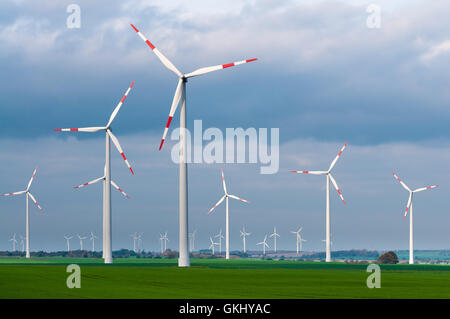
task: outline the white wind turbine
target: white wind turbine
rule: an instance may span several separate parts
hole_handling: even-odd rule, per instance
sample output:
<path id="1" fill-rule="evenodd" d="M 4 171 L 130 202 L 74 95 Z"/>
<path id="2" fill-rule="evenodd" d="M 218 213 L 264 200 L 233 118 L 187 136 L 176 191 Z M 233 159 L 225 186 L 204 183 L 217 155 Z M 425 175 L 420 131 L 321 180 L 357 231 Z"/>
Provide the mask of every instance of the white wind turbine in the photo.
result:
<path id="1" fill-rule="evenodd" d="M 137 251 L 136 244 L 136 242 L 138 238 L 136 231 L 135 233 L 130 235 L 130 236 L 133 240 L 133 250 L 136 254 Z"/>
<path id="2" fill-rule="evenodd" d="M 242 228 L 244 229 L 240 231 L 241 236 L 243 240 L 243 252 L 246 253 L 246 236 L 252 235 L 250 234 L 252 233 L 248 233 L 245 231 L 245 227 Z"/>
<path id="3" fill-rule="evenodd" d="M 13 250 L 11 251 L 15 252 L 16 250 L 16 246 L 17 242 L 16 237 L 16 233 L 14 233 L 11 239 L 7 240 L 9 241 L 13 242 L 12 243 Z"/>
<path id="4" fill-rule="evenodd" d="M 195 250 L 195 238 L 197 230 L 197 229 L 195 230 L 189 234 L 190 242 L 190 246 L 191 252 Z"/>
<path id="5" fill-rule="evenodd" d="M 222 252 L 222 240 L 224 237 L 222 233 L 222 229 L 221 228 L 219 234 L 218 234 L 213 237 L 218 238 L 219 242 L 219 254 L 223 253 Z"/>
<path id="6" fill-rule="evenodd" d="M 36 204 L 38 208 L 42 211 L 42 209 L 37 202 L 34 197 L 29 191 L 37 170 L 37 167 L 36 167 L 28 184 L 26 190 L 12 193 L 2 194 L 2 196 L 10 196 L 15 195 L 26 194 L 26 258 L 30 258 L 30 231 L 29 212 L 29 204 L 28 206 L 29 197 Z"/>
<path id="7" fill-rule="evenodd" d="M 164 253 L 167 249 L 167 242 L 169 241 L 168 236 L 168 235 L 167 231 L 166 231 L 162 238 L 164 242 Z"/>
<path id="8" fill-rule="evenodd" d="M 24 252 L 25 250 L 25 238 L 21 235 L 19 235 L 21 240 L 20 243 L 21 247 L 21 251 Z"/>
<path id="9" fill-rule="evenodd" d="M 161 245 L 161 256 L 164 252 L 164 234 L 163 236 L 160 232 L 160 238 L 159 238 Z"/>
<path id="10" fill-rule="evenodd" d="M 90 236 L 91 234 L 90 239 L 91 243 L 92 241 L 92 252 L 96 251 L 95 250 L 95 239 L 99 238 L 98 237 L 94 235 L 94 234 L 91 230 Z"/>
<path id="11" fill-rule="evenodd" d="M 83 251 L 83 240 L 87 239 L 87 237 L 83 237 L 79 235 L 77 235 L 80 241 L 80 250 Z"/>
<path id="12" fill-rule="evenodd" d="M 137 246 L 138 252 L 142 252 L 143 248 L 142 250 L 142 237 L 144 233 L 140 233 L 137 237 Z"/>
<path id="13" fill-rule="evenodd" d="M 219 244 L 214 242 L 211 236 L 210 239 L 211 245 L 210 243 L 209 249 L 213 250 L 212 251 L 212 255 L 216 254 L 215 253 L 215 245 L 219 245 Z"/>
<path id="14" fill-rule="evenodd" d="M 263 255 L 267 254 L 266 253 L 266 247 L 269 248 L 270 248 L 268 244 L 266 243 L 267 237 L 267 235 L 265 235 L 265 237 L 263 241 L 256 244 L 259 245 L 263 245 Z"/>
<path id="15" fill-rule="evenodd" d="M 408 213 L 409 210 L 410 212 L 410 232 L 409 253 L 409 264 L 414 264 L 414 259 L 413 238 L 413 204 L 412 202 L 413 198 L 413 194 L 415 193 L 434 188 L 439 187 L 439 185 L 435 185 L 426 187 L 419 188 L 414 190 L 412 190 L 394 173 L 392 173 L 393 175 L 400 183 L 409 193 L 409 196 L 406 208 L 404 215 L 404 219 L 405 219 Z"/>
<path id="16" fill-rule="evenodd" d="M 246 203 L 250 203 L 248 201 L 238 197 L 234 195 L 228 194 L 226 184 L 224 177 L 223 169 L 221 169 L 224 194 L 224 196 L 208 211 L 208 215 L 209 214 L 218 206 L 225 200 L 226 206 L 226 253 L 226 259 L 229 259 L 229 237 L 230 239 L 229 230 L 229 206 L 228 199 L 230 198 L 238 200 Z M 221 247 L 220 245 L 220 252 L 222 252 Z"/>
<path id="17" fill-rule="evenodd" d="M 70 240 L 74 237 L 72 236 L 64 236 L 65 241 L 66 239 L 67 248 L 67 252 L 70 252 Z"/>
<path id="18" fill-rule="evenodd" d="M 326 262 L 331 262 L 331 256 L 330 233 L 330 211 L 329 194 L 329 190 L 330 180 L 337 191 L 340 197 L 344 204 L 346 203 L 340 190 L 335 180 L 331 174 L 331 171 L 344 150 L 348 144 L 348 142 L 346 142 L 332 162 L 328 170 L 326 171 L 291 171 L 294 173 L 299 173 L 317 175 L 326 175 Z"/>
<path id="19" fill-rule="evenodd" d="M 292 231 L 290 232 L 296 235 L 296 251 L 298 257 L 300 251 L 302 251 L 302 242 L 307 242 L 301 236 L 300 232 L 302 231 L 302 227 L 301 227 L 296 231 Z"/>
<path id="20" fill-rule="evenodd" d="M 188 244 L 188 215 L 187 174 L 186 129 L 186 87 L 187 79 L 193 77 L 254 61 L 258 59 L 249 59 L 231 63 L 201 68 L 186 74 L 182 73 L 131 23 L 131 27 L 136 31 L 138 35 L 149 47 L 157 56 L 164 66 L 176 74 L 179 79 L 170 110 L 168 119 L 159 148 L 161 151 L 168 130 L 173 117 L 179 104 L 181 103 L 180 118 L 180 149 L 179 153 L 180 159 L 179 196 L 179 218 L 180 222 L 179 257 L 178 263 L 179 267 L 188 267 L 190 263 Z"/>
<path id="21" fill-rule="evenodd" d="M 106 247 L 106 243 L 107 241 L 105 238 L 106 233 L 107 233 L 106 229 L 107 225 L 105 224 L 106 220 L 105 207 L 105 191 L 106 171 L 106 167 L 105 165 L 104 172 L 104 176 L 90 181 L 80 185 L 73 187 L 77 189 L 84 187 L 88 185 L 94 184 L 100 181 L 102 181 L 103 191 L 103 239 L 102 243 L 103 247 L 102 252 L 102 258 L 105 258 Z M 123 195 L 128 199 L 130 198 L 112 179 L 111 181 L 111 185 L 115 188 Z"/>
<path id="22" fill-rule="evenodd" d="M 110 197 L 111 184 L 110 153 L 110 138 L 121 155 L 133 175 L 134 173 L 124 153 L 116 136 L 112 132 L 111 125 L 132 87 L 134 83 L 134 80 L 112 113 L 108 122 L 105 127 L 66 128 L 68 129 L 55 129 L 55 131 L 72 131 L 89 132 L 91 133 L 101 131 L 105 131 L 106 140 L 105 165 L 105 177 L 103 201 L 103 235 L 104 243 L 103 256 L 105 263 L 113 263 L 112 254 L 112 236 L 111 213 L 111 195 Z M 97 179 L 102 180 L 103 178 Z"/>
<path id="23" fill-rule="evenodd" d="M 268 237 L 273 237 L 274 243 L 274 251 L 276 254 L 277 250 L 277 237 L 281 237 L 280 236 L 276 231 L 276 227 L 274 227 L 274 232 Z"/>

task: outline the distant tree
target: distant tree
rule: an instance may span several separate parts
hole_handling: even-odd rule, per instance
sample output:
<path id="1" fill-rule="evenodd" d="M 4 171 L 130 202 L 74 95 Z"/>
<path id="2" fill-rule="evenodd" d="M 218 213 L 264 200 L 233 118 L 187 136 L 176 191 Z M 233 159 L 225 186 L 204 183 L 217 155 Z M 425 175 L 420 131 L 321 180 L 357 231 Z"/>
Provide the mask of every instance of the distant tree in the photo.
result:
<path id="1" fill-rule="evenodd" d="M 399 262 L 398 257 L 393 251 L 390 251 L 383 254 L 379 257 L 378 258 L 376 262 L 380 264 L 396 264 Z"/>

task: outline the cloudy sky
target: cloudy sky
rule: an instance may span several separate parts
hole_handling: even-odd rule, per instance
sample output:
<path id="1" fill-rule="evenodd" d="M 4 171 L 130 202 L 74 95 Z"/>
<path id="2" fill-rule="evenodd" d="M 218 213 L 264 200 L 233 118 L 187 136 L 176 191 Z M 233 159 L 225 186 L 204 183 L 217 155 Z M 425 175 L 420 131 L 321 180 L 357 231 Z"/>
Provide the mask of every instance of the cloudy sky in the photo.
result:
<path id="1" fill-rule="evenodd" d="M 193 128 L 193 120 L 203 120 L 203 128 L 280 128 L 280 168 L 278 174 L 260 175 L 260 164 L 194 164 L 189 167 L 190 229 L 198 229 L 197 247 L 206 247 L 210 236 L 224 226 L 224 206 L 209 216 L 205 213 L 221 197 L 220 168 L 224 168 L 230 192 L 250 200 L 250 205 L 232 201 L 230 205 L 231 249 L 241 248 L 239 229 L 244 225 L 253 234 L 247 239 L 251 248 L 276 226 L 281 236 L 277 245 L 283 249 L 295 249 L 295 237 L 289 232 L 302 225 L 307 250 L 322 250 L 325 233 L 325 178 L 316 176 L 293 175 L 290 170 L 325 170 L 346 140 L 349 144 L 333 173 L 348 203 L 343 206 L 334 190 L 331 194 L 332 232 L 336 249 L 408 249 L 409 224 L 401 218 L 409 195 L 391 176 L 393 170 L 413 188 L 441 183 L 441 188 L 417 194 L 415 201 L 415 248 L 420 249 L 444 249 L 450 246 L 450 213 L 446 201 L 450 187 L 446 182 L 450 174 L 450 142 L 448 124 L 450 120 L 450 36 L 450 4 L 446 0 L 372 1 L 357 0 L 255 1 L 178 0 L 76 1 L 81 9 L 81 28 L 67 28 L 67 8 L 73 1 L 37 1 L 7 0 L 0 3 L 0 112 L 0 193 L 13 192 L 25 188 L 35 165 L 39 170 L 31 190 L 44 209 L 44 214 L 30 205 L 32 250 L 65 249 L 64 234 L 86 234 L 93 231 L 101 238 L 101 184 L 78 190 L 71 187 L 102 175 L 104 160 L 104 138 L 103 134 L 55 133 L 54 128 L 104 125 L 130 83 L 136 82 L 114 123 L 114 129 L 136 174 L 132 177 L 116 150 L 112 152 L 112 177 L 132 198 L 127 200 L 113 190 L 113 248 L 131 247 L 130 233 L 144 232 L 144 249 L 158 250 L 158 232 L 169 231 L 169 248 L 178 249 L 178 166 L 171 161 L 172 140 L 161 152 L 157 150 L 177 81 L 129 26 L 132 22 L 184 73 L 203 67 L 257 57 L 259 61 L 192 79 L 188 83 L 188 127 Z M 0 250 L 11 248 L 8 239 L 13 233 L 24 234 L 25 197 L 0 198 Z M 381 7 L 381 28 L 367 28 L 368 7 L 371 3 Z M 179 123 L 176 115 L 173 128 Z"/>

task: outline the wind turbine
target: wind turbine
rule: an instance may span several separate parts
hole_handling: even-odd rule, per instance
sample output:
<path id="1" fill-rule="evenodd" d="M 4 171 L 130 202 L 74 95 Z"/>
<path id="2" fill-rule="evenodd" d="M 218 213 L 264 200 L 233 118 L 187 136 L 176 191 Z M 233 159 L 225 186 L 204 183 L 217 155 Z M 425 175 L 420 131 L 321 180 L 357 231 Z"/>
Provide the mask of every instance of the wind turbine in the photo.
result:
<path id="1" fill-rule="evenodd" d="M 131 27 L 135 30 L 138 35 L 149 47 L 156 55 L 162 63 L 165 66 L 171 71 L 175 73 L 179 79 L 170 110 L 168 119 L 159 148 L 161 150 L 169 128 L 170 124 L 178 106 L 181 102 L 180 119 L 180 149 L 179 153 L 180 159 L 179 198 L 179 218 L 180 222 L 179 251 L 179 259 L 178 263 L 179 267 L 188 267 L 190 263 L 188 244 L 188 213 L 187 176 L 186 129 L 186 87 L 187 79 L 193 77 L 219 70 L 258 60 L 256 58 L 244 60 L 237 62 L 230 63 L 208 67 L 201 68 L 186 74 L 181 73 L 140 31 L 131 23 Z"/>
<path id="2" fill-rule="evenodd" d="M 263 255 L 267 254 L 266 253 L 266 247 L 269 248 L 270 248 L 268 244 L 266 242 L 267 238 L 267 234 L 266 236 L 265 234 L 264 241 L 257 243 L 257 245 L 263 245 Z"/>
<path id="3" fill-rule="evenodd" d="M 94 235 L 92 231 L 91 232 L 90 241 L 92 241 L 92 252 L 96 251 L 95 250 L 95 239 L 99 238 L 98 237 Z"/>
<path id="4" fill-rule="evenodd" d="M 274 227 L 274 232 L 268 237 L 273 237 L 274 239 L 274 252 L 276 253 L 277 251 L 276 238 L 281 236 L 276 232 L 276 227 Z"/>
<path id="5" fill-rule="evenodd" d="M 142 252 L 143 248 L 142 250 L 142 237 L 144 233 L 140 233 L 137 237 L 137 248 L 139 253 Z"/>
<path id="6" fill-rule="evenodd" d="M 12 193 L 2 194 L 2 196 L 10 196 L 15 195 L 26 194 L 26 258 L 30 258 L 30 232 L 29 213 L 29 204 L 28 206 L 29 197 L 35 203 L 38 208 L 42 211 L 42 209 L 37 202 L 34 197 L 29 191 L 37 170 L 37 167 L 36 167 L 28 184 L 26 189 L 23 191 L 16 192 Z"/>
<path id="7" fill-rule="evenodd" d="M 105 165 L 105 177 L 103 203 L 103 232 L 104 243 L 103 256 L 105 263 L 113 263 L 112 252 L 112 236 L 111 213 L 111 200 L 110 193 L 112 181 L 111 180 L 110 157 L 110 138 L 121 155 L 133 175 L 134 173 L 123 151 L 117 138 L 112 132 L 111 125 L 132 87 L 135 81 L 133 81 L 116 107 L 112 113 L 108 122 L 104 127 L 67 128 L 65 129 L 55 129 L 55 131 L 74 131 L 87 132 L 91 133 L 101 131 L 105 131 L 106 140 Z M 98 179 L 102 180 L 103 178 Z"/>
<path id="8" fill-rule="evenodd" d="M 164 252 L 164 234 L 163 236 L 160 232 L 160 237 L 159 239 L 161 243 L 161 256 Z"/>
<path id="9" fill-rule="evenodd" d="M 305 240 L 301 237 L 300 232 L 302 231 L 302 227 L 301 227 L 296 231 L 291 231 L 291 233 L 296 234 L 296 250 L 297 256 L 299 255 L 299 251 L 303 250 L 302 249 L 302 242 L 306 242 L 306 240 Z"/>
<path id="10" fill-rule="evenodd" d="M 67 252 L 70 252 L 70 240 L 74 237 L 72 236 L 64 236 L 65 239 L 67 244 Z"/>
<path id="11" fill-rule="evenodd" d="M 136 231 L 135 233 L 130 235 L 130 236 L 133 240 L 133 250 L 136 254 L 137 251 L 136 246 L 136 242 L 138 238 Z"/>
<path id="12" fill-rule="evenodd" d="M 331 171 L 344 150 L 348 144 L 348 142 L 346 142 L 332 162 L 328 170 L 326 171 L 290 171 L 294 173 L 299 173 L 317 175 L 326 175 L 326 262 L 331 262 L 331 256 L 330 233 L 330 211 L 329 194 L 329 190 L 330 180 L 337 191 L 340 197 L 344 204 L 346 203 L 340 190 L 335 180 L 331 174 Z"/>
<path id="13" fill-rule="evenodd" d="M 219 239 L 219 254 L 223 253 L 222 252 L 222 240 L 224 237 L 222 234 L 222 230 L 221 228 L 219 234 L 215 235 L 214 237 Z"/>
<path id="14" fill-rule="evenodd" d="M 212 251 L 212 255 L 216 254 L 215 253 L 215 245 L 218 245 L 218 243 L 215 243 L 212 238 L 213 237 L 210 237 L 210 241 L 211 243 L 209 247 L 209 249 L 213 250 Z"/>
<path id="15" fill-rule="evenodd" d="M 195 250 L 195 238 L 197 230 L 197 229 L 195 230 L 189 234 L 190 242 L 190 244 L 191 252 Z"/>
<path id="16" fill-rule="evenodd" d="M 406 208 L 404 215 L 405 220 L 409 210 L 410 212 L 410 228 L 409 259 L 409 264 L 414 264 L 414 259 L 413 238 L 413 204 L 412 202 L 413 198 L 413 194 L 419 192 L 439 187 L 439 185 L 435 185 L 426 187 L 419 188 L 414 190 L 412 190 L 394 173 L 392 173 L 393 175 L 400 183 L 409 193 L 409 196 Z"/>
<path id="17" fill-rule="evenodd" d="M 245 227 L 242 228 L 244 229 L 240 231 L 241 235 L 240 235 L 243 239 L 243 252 L 246 253 L 246 236 L 252 235 L 250 234 L 252 233 L 248 233 L 245 231 Z"/>
<path id="18" fill-rule="evenodd" d="M 21 251 L 24 252 L 25 250 L 24 246 L 25 244 L 25 238 L 21 235 L 19 235 L 21 239 L 20 243 L 21 245 Z"/>
<path id="19" fill-rule="evenodd" d="M 229 211 L 228 207 L 229 207 L 228 199 L 231 198 L 247 203 L 249 203 L 248 201 L 238 197 L 234 195 L 228 194 L 226 184 L 224 177 L 223 169 L 221 169 L 223 186 L 224 192 L 224 196 L 208 211 L 208 215 L 209 214 L 218 206 L 222 203 L 225 198 L 226 204 L 226 259 L 229 259 Z M 221 252 L 221 247 L 220 250 Z"/>
<path id="20" fill-rule="evenodd" d="M 164 253 L 167 249 L 167 242 L 169 241 L 168 236 L 167 230 L 163 236 L 164 246 Z"/>
<path id="21" fill-rule="evenodd" d="M 87 239 L 87 237 L 82 237 L 79 235 L 77 235 L 80 241 L 80 250 L 83 251 L 83 240 Z"/>
<path id="22" fill-rule="evenodd" d="M 11 251 L 15 252 L 16 250 L 16 246 L 17 242 L 16 237 L 16 233 L 14 233 L 11 239 L 7 240 L 12 242 L 13 250 Z"/>

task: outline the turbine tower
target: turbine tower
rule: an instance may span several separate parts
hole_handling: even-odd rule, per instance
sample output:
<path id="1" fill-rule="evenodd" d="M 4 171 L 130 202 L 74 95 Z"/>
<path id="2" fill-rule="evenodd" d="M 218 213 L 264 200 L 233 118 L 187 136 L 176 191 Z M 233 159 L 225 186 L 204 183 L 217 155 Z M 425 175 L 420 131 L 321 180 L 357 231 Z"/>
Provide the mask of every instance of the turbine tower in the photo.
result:
<path id="1" fill-rule="evenodd" d="M 130 26 L 135 30 L 138 35 L 149 47 L 156 55 L 163 65 L 176 74 L 179 79 L 170 110 L 168 119 L 159 148 L 161 151 L 168 130 L 173 117 L 179 104 L 181 104 L 180 117 L 180 148 L 179 155 L 180 159 L 179 194 L 179 254 L 178 267 L 190 267 L 190 261 L 188 243 L 188 200 L 187 177 L 187 154 L 186 150 L 187 146 L 186 139 L 186 85 L 188 78 L 197 76 L 254 61 L 258 59 L 249 59 L 241 61 L 197 69 L 191 73 L 183 74 L 133 25 Z"/>
<path id="2" fill-rule="evenodd" d="M 276 254 L 277 250 L 277 237 L 281 237 L 280 236 L 276 231 L 276 227 L 274 227 L 274 232 L 268 237 L 273 237 L 274 243 L 274 251 Z"/>
<path id="3" fill-rule="evenodd" d="M 219 244 L 214 242 L 212 238 L 213 237 L 210 237 L 210 241 L 211 243 L 209 247 L 209 249 L 213 250 L 212 251 L 212 255 L 215 255 L 215 245 L 219 245 Z"/>
<path id="4" fill-rule="evenodd" d="M 130 235 L 130 236 L 133 240 L 133 250 L 136 254 L 137 251 L 136 244 L 136 242 L 138 238 L 136 231 L 135 233 Z"/>
<path id="5" fill-rule="evenodd" d="M 439 185 L 435 185 L 426 187 L 419 188 L 414 190 L 412 190 L 394 173 L 392 173 L 394 177 L 398 180 L 403 187 L 409 192 L 409 196 L 406 208 L 404 215 L 405 220 L 409 210 L 410 214 L 410 232 L 409 253 L 409 264 L 414 264 L 414 259 L 413 238 L 413 202 L 412 204 L 413 198 L 413 194 L 419 192 L 439 187 Z"/>
<path id="6" fill-rule="evenodd" d="M 26 258 L 30 258 L 30 230 L 29 211 L 29 207 L 28 203 L 29 201 L 29 197 L 35 203 L 38 208 L 42 211 L 42 209 L 34 197 L 29 191 L 37 170 L 37 167 L 36 167 L 28 184 L 26 189 L 23 191 L 16 192 L 12 193 L 3 194 L 0 196 L 11 196 L 15 195 L 26 194 Z"/>
<path id="7" fill-rule="evenodd" d="M 219 254 L 223 253 L 222 252 L 222 240 L 224 237 L 222 234 L 222 230 L 221 228 L 219 234 L 215 235 L 214 237 L 219 239 Z"/>
<path id="8" fill-rule="evenodd" d="M 226 259 L 229 259 L 229 237 L 230 239 L 229 230 L 229 206 L 228 199 L 230 198 L 238 200 L 246 203 L 250 203 L 248 201 L 238 197 L 234 195 L 228 194 L 226 184 L 224 177 L 223 169 L 221 170 L 222 176 L 222 181 L 224 193 L 224 196 L 208 211 L 208 215 L 209 214 L 218 206 L 225 200 L 226 204 Z M 220 253 L 221 251 L 221 246 L 220 248 Z"/>
<path id="9" fill-rule="evenodd" d="M 19 235 L 21 239 L 20 243 L 21 245 L 21 251 L 24 252 L 25 250 L 25 238 L 21 235 Z"/>
<path id="10" fill-rule="evenodd" d="M 290 171 L 294 173 L 299 173 L 317 175 L 326 175 L 326 262 L 331 262 L 331 256 L 330 233 L 330 210 L 329 195 L 329 191 L 330 179 L 337 192 L 344 204 L 346 203 L 340 190 L 335 180 L 331 174 L 331 171 L 344 150 L 348 144 L 348 142 L 346 142 L 332 162 L 328 170 L 326 171 Z"/>
<path id="11" fill-rule="evenodd" d="M 70 252 L 70 240 L 74 237 L 72 236 L 64 236 L 65 240 L 66 240 L 67 248 L 67 252 Z"/>
<path id="12" fill-rule="evenodd" d="M 160 238 L 159 238 L 161 245 L 161 255 L 163 255 L 164 251 L 164 234 L 163 236 L 160 232 Z"/>
<path id="13" fill-rule="evenodd" d="M 80 241 L 80 250 L 83 251 L 83 240 L 87 239 L 87 237 L 82 237 L 79 235 L 77 235 Z"/>
<path id="14" fill-rule="evenodd" d="M 90 239 L 91 243 L 92 241 L 92 252 L 96 251 L 95 250 L 95 239 L 99 238 L 98 237 L 94 235 L 94 234 L 91 230 L 90 236 L 91 234 Z"/>
<path id="15" fill-rule="evenodd" d="M 189 234 L 190 242 L 190 247 L 192 253 L 195 249 L 195 238 L 197 230 L 197 229 L 195 230 Z"/>
<path id="16" fill-rule="evenodd" d="M 241 236 L 243 240 L 243 252 L 246 253 L 246 236 L 252 235 L 250 234 L 252 233 L 248 233 L 245 231 L 245 227 L 243 227 L 243 229 L 239 232 L 241 233 L 240 237 Z"/>
<path id="17" fill-rule="evenodd" d="M 139 253 L 141 253 L 143 249 L 142 248 L 142 237 L 144 233 L 140 233 L 137 237 L 137 248 Z"/>
<path id="18" fill-rule="evenodd" d="M 298 257 L 300 251 L 302 251 L 302 242 L 307 242 L 301 236 L 300 232 L 302 231 L 302 227 L 301 227 L 296 231 L 292 231 L 290 232 L 296 235 L 296 253 Z"/>
<path id="19" fill-rule="evenodd" d="M 113 263 L 112 252 L 112 234 L 111 211 L 111 198 L 110 196 L 111 186 L 110 151 L 110 140 L 111 140 L 121 155 L 127 166 L 134 176 L 134 173 L 124 153 L 116 136 L 112 132 L 111 125 L 135 82 L 133 81 L 116 107 L 112 113 L 108 122 L 104 127 L 67 128 L 65 129 L 55 129 L 55 131 L 73 131 L 88 132 L 92 133 L 101 131 L 105 132 L 106 139 L 105 166 L 105 177 L 103 203 L 103 231 L 104 245 L 103 254 L 104 262 L 108 264 Z M 102 180 L 103 178 L 98 179 Z"/>
<path id="20" fill-rule="evenodd" d="M 17 242 L 16 237 L 16 233 L 14 233 L 11 239 L 7 240 L 9 241 L 13 242 L 12 243 L 13 250 L 11 251 L 15 252 L 16 250 L 16 246 Z"/>
<path id="21" fill-rule="evenodd" d="M 266 243 L 267 237 L 267 235 L 265 235 L 264 240 L 261 242 L 257 243 L 257 245 L 263 245 L 263 255 L 267 254 L 266 253 L 266 247 L 269 248 L 270 248 L 268 244 Z"/>

